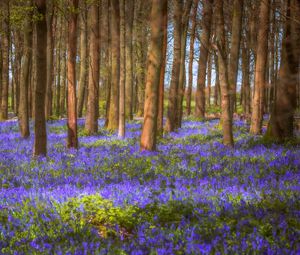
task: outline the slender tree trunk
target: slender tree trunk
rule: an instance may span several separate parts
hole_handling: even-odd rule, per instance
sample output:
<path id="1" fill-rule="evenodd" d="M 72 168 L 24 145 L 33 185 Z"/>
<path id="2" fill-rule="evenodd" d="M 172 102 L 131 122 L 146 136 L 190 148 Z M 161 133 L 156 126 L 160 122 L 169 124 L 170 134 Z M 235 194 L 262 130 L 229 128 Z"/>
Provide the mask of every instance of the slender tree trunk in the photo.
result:
<path id="1" fill-rule="evenodd" d="M 25 138 L 29 137 L 30 133 L 29 128 L 29 111 L 28 96 L 29 92 L 30 74 L 30 70 L 32 55 L 32 12 L 27 17 L 25 22 L 24 29 L 24 52 L 22 60 L 21 69 L 20 93 L 20 98 L 18 114 L 19 120 L 20 132 L 22 137 Z M 30 0 L 27 4 L 29 8 L 31 5 L 31 1 Z"/>
<path id="2" fill-rule="evenodd" d="M 141 138 L 141 150 L 150 150 L 152 151 L 156 149 L 157 118 L 158 110 L 158 99 L 159 87 L 161 72 L 163 47 L 164 27 L 164 15 L 166 14 L 164 11 L 167 5 L 167 0 L 152 0 L 151 20 L 150 24 L 151 28 L 151 37 L 149 49 L 148 54 L 148 58 L 146 88 L 146 94 L 144 116 L 144 123 Z"/>
<path id="3" fill-rule="evenodd" d="M 143 116 L 145 97 L 145 78 L 146 62 L 147 48 L 148 50 L 147 33 L 146 16 L 145 14 L 148 1 L 139 0 L 135 2 L 137 6 L 136 10 L 135 29 L 135 37 L 136 35 L 135 42 L 136 40 L 135 46 L 136 54 L 135 58 L 136 64 L 137 98 L 137 117 L 142 117 Z"/>
<path id="4" fill-rule="evenodd" d="M 207 73 L 207 92 L 206 94 L 207 106 L 210 106 L 211 102 L 210 103 L 211 99 L 210 101 L 211 93 L 211 88 L 212 72 L 212 56 L 209 52 L 208 60 Z"/>
<path id="5" fill-rule="evenodd" d="M 120 70 L 120 17 L 119 0 L 110 0 L 111 8 L 111 24 L 110 22 L 111 28 L 111 67 L 111 89 L 110 102 L 109 113 L 108 124 L 107 128 L 110 130 L 117 130 L 118 126 L 119 106 L 119 92 Z"/>
<path id="6" fill-rule="evenodd" d="M 30 84 L 31 88 L 30 92 L 31 96 L 30 113 L 31 118 L 34 119 L 35 117 L 35 95 L 37 80 L 37 54 L 36 50 L 33 50 L 32 53 L 32 59 L 31 76 L 31 80 Z M 35 49 L 37 48 L 37 44 L 36 46 L 37 41 L 36 37 L 37 35 L 36 30 L 36 26 L 33 26 L 33 37 L 32 48 Z"/>
<path id="7" fill-rule="evenodd" d="M 56 92 L 56 109 L 55 107 L 56 112 L 56 116 L 58 117 L 60 116 L 60 112 L 61 88 L 61 59 L 62 53 L 61 55 L 62 49 L 62 45 L 63 27 L 63 18 L 64 17 L 60 16 L 59 33 L 57 46 L 56 53 L 56 61 L 57 69 L 56 76 L 57 74 Z"/>
<path id="8" fill-rule="evenodd" d="M 242 73 L 243 93 L 243 110 L 247 117 L 248 116 L 250 115 L 251 107 L 251 97 L 250 78 L 250 73 L 249 75 L 250 67 L 250 53 L 248 48 L 247 47 L 245 39 L 244 42 L 242 49 Z"/>
<path id="9" fill-rule="evenodd" d="M 66 112 L 66 105 L 67 85 L 67 51 L 66 47 L 67 48 L 68 26 L 67 22 L 63 22 L 65 23 L 62 23 L 63 27 L 63 32 L 66 36 L 62 38 L 62 53 L 61 62 L 62 60 L 61 67 L 61 84 L 60 89 L 61 87 L 60 98 L 60 115 L 61 117 L 65 116 Z"/>
<path id="10" fill-rule="evenodd" d="M 234 146 L 232 127 L 232 117 L 230 113 L 230 103 L 229 86 L 227 66 L 227 58 L 225 38 L 224 16 L 223 13 L 223 0 L 216 0 L 216 9 L 215 9 L 217 20 L 216 29 L 218 58 L 219 75 L 221 92 L 221 102 L 222 114 L 221 118 L 223 131 L 223 141 L 224 145 L 232 147 Z"/>
<path id="11" fill-rule="evenodd" d="M 126 90 L 125 97 L 126 117 L 131 120 L 133 119 L 133 64 L 133 49 L 132 44 L 133 28 L 134 6 L 134 0 L 126 0 L 125 7 L 126 22 L 125 23 L 125 47 L 126 61 L 125 66 L 126 64 L 126 69 L 125 90 Z"/>
<path id="12" fill-rule="evenodd" d="M 271 0 L 261 1 L 260 5 L 259 26 L 256 57 L 255 76 L 255 86 L 253 102 L 252 107 L 252 113 L 251 120 L 250 133 L 256 135 L 261 133 L 263 117 L 263 113 L 264 109 L 263 110 L 265 95 L 266 70 L 268 47 L 269 15 L 270 8 L 269 5 Z"/>
<path id="13" fill-rule="evenodd" d="M 199 0 L 194 0 L 194 4 L 192 16 L 192 23 L 190 39 L 190 43 L 189 60 L 189 64 L 188 71 L 189 75 L 188 82 L 188 87 L 186 95 L 186 109 L 188 117 L 191 113 L 191 101 L 193 85 L 193 70 L 194 52 L 195 34 L 196 26 L 197 12 L 198 8 Z"/>
<path id="14" fill-rule="evenodd" d="M 203 27 L 200 39 L 201 46 L 200 47 L 200 55 L 198 67 L 198 71 L 197 86 L 195 102 L 196 103 L 195 108 L 195 117 L 200 118 L 205 118 L 205 84 L 206 74 L 207 62 L 209 51 L 209 44 L 211 28 L 212 14 L 212 10 L 213 0 L 203 1 L 203 12 L 202 21 Z"/>
<path id="15" fill-rule="evenodd" d="M 46 156 L 47 152 L 47 135 L 46 130 L 45 107 L 45 102 L 46 88 L 45 79 L 47 76 L 47 53 L 45 45 L 47 44 L 47 34 L 46 11 L 46 0 L 35 0 L 35 3 L 40 19 L 35 22 L 36 30 L 36 64 L 38 68 L 36 70 L 36 77 L 35 96 L 34 127 L 35 136 L 34 137 L 34 156 Z"/>
<path id="16" fill-rule="evenodd" d="M 2 71 L 2 87 L 1 102 L 0 117 L 0 121 L 7 120 L 8 118 L 8 102 L 9 80 L 9 58 L 10 36 L 10 30 L 9 17 L 10 13 L 9 6 L 9 2 L 8 0 L 5 0 L 1 1 L 1 7 L 5 11 L 2 23 L 3 36 L 2 37 L 2 45 L 4 50 L 2 52 L 2 58 L 3 62 Z"/>
<path id="17" fill-rule="evenodd" d="M 47 1 L 48 6 L 47 7 L 47 59 L 47 78 L 46 83 L 47 81 L 47 86 L 46 91 L 47 89 L 46 98 L 46 109 L 45 107 L 46 119 L 48 119 L 52 114 L 52 93 L 53 75 L 54 71 L 53 68 L 54 44 L 53 23 L 54 10 L 53 3 L 52 1 Z"/>
<path id="18" fill-rule="evenodd" d="M 77 38 L 77 18 L 78 0 L 69 0 L 69 3 L 72 8 L 68 24 L 68 28 L 69 32 L 68 37 L 68 69 L 67 73 L 68 81 L 67 109 L 67 124 L 68 128 L 67 147 L 70 148 L 78 148 L 77 126 L 76 97 L 76 60 Z"/>
<path id="19" fill-rule="evenodd" d="M 296 89 L 298 81 L 299 70 L 300 48 L 299 44 L 300 38 L 300 25 L 298 21 L 300 20 L 300 0 L 288 0 L 287 5 L 285 27 L 285 31 L 283 39 L 281 63 L 276 101 L 272 112 L 265 138 L 280 141 L 293 138 L 293 130 L 294 112 L 296 108 Z"/>
<path id="20" fill-rule="evenodd" d="M 193 1 L 194 0 L 186 0 L 184 6 L 184 10 L 182 18 L 182 22 L 181 45 L 181 61 L 179 79 L 179 87 L 177 110 L 176 119 L 175 117 L 176 123 L 176 128 L 182 127 L 181 126 L 183 111 L 183 98 L 185 89 L 186 73 L 185 62 L 186 56 L 186 52 L 187 34 L 188 30 L 189 18 Z"/>
<path id="21" fill-rule="evenodd" d="M 125 0 L 120 0 L 120 74 L 119 95 L 119 118 L 118 135 L 121 139 L 125 137 L 125 91 L 126 73 L 126 69 L 125 63 L 126 59 L 125 52 L 125 6 Z"/>
<path id="22" fill-rule="evenodd" d="M 163 126 L 164 106 L 164 85 L 165 79 L 166 59 L 167 48 L 168 38 L 167 30 L 168 26 L 168 3 L 164 4 L 163 5 L 163 38 L 162 55 L 162 59 L 160 77 L 159 85 L 158 100 L 158 112 L 157 127 L 157 131 L 159 135 L 163 133 Z"/>
<path id="23" fill-rule="evenodd" d="M 176 128 L 176 117 L 178 101 L 179 84 L 179 80 L 181 60 L 181 47 L 182 19 L 182 0 L 174 0 L 174 44 L 173 59 L 172 74 L 170 87 L 169 92 L 169 97 L 167 117 L 166 124 L 165 128 L 167 132 L 173 132 Z"/>
<path id="24" fill-rule="evenodd" d="M 87 30 L 88 32 L 87 19 L 88 18 L 87 11 L 85 1 L 82 1 L 84 10 L 82 12 L 80 17 L 81 17 L 80 21 L 81 25 L 80 38 L 80 73 L 78 97 L 78 108 L 77 106 L 78 117 L 82 117 L 83 108 L 84 104 L 85 93 L 88 93 L 87 85 L 88 65 L 88 61 L 87 57 L 88 53 L 88 45 Z M 89 56 L 94 57 L 92 54 Z"/>
<path id="25" fill-rule="evenodd" d="M 98 98 L 99 90 L 98 92 L 99 84 L 99 75 L 100 53 L 100 49 L 99 26 L 99 7 L 97 3 L 94 3 L 92 6 L 88 15 L 90 19 L 89 25 L 90 29 L 89 33 L 90 43 L 89 53 L 90 57 L 89 72 L 88 93 L 87 104 L 87 110 L 85 128 L 89 134 L 93 134 L 97 133 L 98 129 L 98 107 L 99 96 Z"/>
<path id="26" fill-rule="evenodd" d="M 215 78 L 214 95 L 214 104 L 215 106 L 219 106 L 220 105 L 219 100 L 220 102 L 220 88 L 219 71 L 218 62 L 218 58 L 217 54 L 214 54 L 214 60 L 216 73 Z"/>
<path id="27" fill-rule="evenodd" d="M 231 42 L 230 57 L 228 71 L 229 69 L 228 77 L 229 75 L 230 97 L 230 109 L 232 115 L 233 113 L 236 108 L 236 102 L 237 78 L 238 72 L 239 54 L 240 48 L 241 34 L 242 24 L 243 4 L 243 0 L 234 0 L 233 7 L 233 13 L 231 38 Z"/>

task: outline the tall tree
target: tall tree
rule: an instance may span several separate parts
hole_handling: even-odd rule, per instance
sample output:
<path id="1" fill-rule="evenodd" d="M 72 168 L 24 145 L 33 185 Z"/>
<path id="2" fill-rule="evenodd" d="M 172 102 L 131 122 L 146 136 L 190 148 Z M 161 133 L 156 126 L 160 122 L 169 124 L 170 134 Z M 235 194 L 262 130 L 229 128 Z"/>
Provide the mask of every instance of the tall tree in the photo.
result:
<path id="1" fill-rule="evenodd" d="M 119 91 L 120 69 L 120 17 L 119 0 L 110 0 L 111 14 L 111 18 L 110 22 L 111 28 L 111 89 L 110 100 L 109 113 L 108 124 L 107 128 L 110 130 L 117 130 L 118 126 L 119 108 Z"/>
<path id="2" fill-rule="evenodd" d="M 169 92 L 168 108 L 166 124 L 165 128 L 167 132 L 173 132 L 176 128 L 176 117 L 178 100 L 179 84 L 179 80 L 181 60 L 181 44 L 182 22 L 182 0 L 174 0 L 174 38 L 173 55 L 172 74 L 170 87 Z"/>
<path id="3" fill-rule="evenodd" d="M 267 130 L 265 137 L 272 140 L 283 141 L 286 139 L 291 139 L 293 136 L 293 130 L 294 112 L 296 108 L 297 92 L 296 94 L 299 73 L 300 51 L 299 41 L 300 41 L 300 0 L 288 0 L 287 4 L 285 26 L 285 31 L 283 40 L 281 62 L 277 92 L 275 104 L 273 108 Z"/>
<path id="4" fill-rule="evenodd" d="M 24 50 L 21 68 L 20 94 L 19 103 L 19 108 L 18 113 L 19 121 L 21 136 L 25 138 L 29 137 L 30 133 L 29 128 L 29 106 L 28 99 L 29 93 L 30 73 L 32 54 L 32 35 L 33 31 L 32 16 L 32 12 L 30 12 L 26 18 L 24 24 L 24 31 L 23 29 L 24 37 Z M 30 8 L 33 2 L 29 1 L 28 0 L 26 5 Z"/>
<path id="5" fill-rule="evenodd" d="M 158 100 L 158 109 L 157 130 L 158 134 L 162 134 L 163 132 L 163 125 L 164 105 L 164 88 L 165 78 L 166 62 L 166 58 L 168 38 L 168 4 L 164 4 L 163 7 L 163 38 L 162 55 L 162 59 L 160 77 L 159 87 Z"/>
<path id="6" fill-rule="evenodd" d="M 266 69 L 268 49 L 268 40 L 269 22 L 270 4 L 270 0 L 260 1 L 259 27 L 257 42 L 255 74 L 254 80 L 255 84 L 253 102 L 252 107 L 252 111 L 250 131 L 251 133 L 256 135 L 261 133 L 263 117 L 264 107 L 266 75 Z"/>
<path id="7" fill-rule="evenodd" d="M 228 71 L 229 69 L 228 77 L 229 75 L 230 97 L 230 101 L 231 113 L 232 115 L 235 108 L 236 110 L 236 99 L 237 81 L 238 69 L 239 57 L 241 37 L 242 24 L 243 4 L 243 0 L 234 0 L 233 7 L 232 29 L 231 36 L 231 40 L 230 55 Z"/>
<path id="8" fill-rule="evenodd" d="M 178 100 L 176 118 L 175 117 L 176 124 L 175 122 L 176 128 L 182 127 L 181 126 L 183 111 L 183 98 L 186 85 L 186 68 L 185 66 L 186 52 L 187 34 L 191 8 L 192 6 L 193 0 L 186 0 L 184 6 L 184 7 L 181 24 L 182 28 L 180 29 L 182 30 L 181 37 L 181 58 L 179 80 L 178 97 L 177 102 Z"/>
<path id="9" fill-rule="evenodd" d="M 36 40 L 36 75 L 35 98 L 35 103 L 34 120 L 35 118 L 34 127 L 34 134 L 35 132 L 34 141 L 34 150 L 33 152 L 34 156 L 46 156 L 47 152 L 47 135 L 46 130 L 45 107 L 45 100 L 46 90 L 45 77 L 47 77 L 47 53 L 45 45 L 47 44 L 47 32 L 46 11 L 47 9 L 46 4 L 46 0 L 35 0 L 34 2 L 37 8 L 38 13 L 40 18 L 35 22 Z"/>
<path id="10" fill-rule="evenodd" d="M 216 46 L 218 54 L 218 58 L 219 76 L 221 92 L 221 104 L 222 112 L 221 119 L 223 131 L 223 143 L 228 146 L 233 147 L 234 143 L 233 139 L 232 124 L 232 117 L 230 113 L 230 103 L 229 86 L 227 64 L 227 56 L 225 38 L 224 16 L 223 11 L 223 0 L 216 0 L 216 5 L 215 9 L 217 22 L 216 23 Z"/>
<path id="11" fill-rule="evenodd" d="M 68 52 L 67 70 L 68 84 L 67 107 L 67 124 L 68 128 L 67 147 L 70 148 L 78 148 L 77 126 L 77 122 L 76 99 L 76 60 L 77 38 L 77 24 L 78 0 L 69 0 L 70 7 L 70 15 L 68 23 L 68 31 L 69 29 L 68 38 L 68 46 L 67 44 Z"/>
<path id="12" fill-rule="evenodd" d="M 193 70 L 194 52 L 195 34 L 196 29 L 197 13 L 198 8 L 199 0 L 194 0 L 194 5 L 191 19 L 192 21 L 191 31 L 190 38 L 190 42 L 189 59 L 189 63 L 188 72 L 189 76 L 188 81 L 188 86 L 186 96 L 186 107 L 187 115 L 189 116 L 191 113 L 191 100 L 193 85 Z"/>
<path id="13" fill-rule="evenodd" d="M 94 2 L 90 8 L 89 19 L 90 19 L 89 24 L 90 29 L 89 34 L 90 41 L 89 54 L 90 58 L 89 71 L 88 93 L 87 104 L 87 110 L 85 128 L 89 134 L 93 134 L 97 133 L 98 129 L 98 97 L 99 79 L 100 49 L 99 26 L 99 7 L 97 2 Z"/>
<path id="14" fill-rule="evenodd" d="M 6 0 L 4 0 L 0 2 L 3 14 L 2 29 L 3 30 L 2 41 L 2 46 L 4 50 L 2 52 L 2 76 L 1 97 L 1 98 L 0 120 L 6 120 L 8 117 L 8 101 L 9 79 L 9 61 L 10 55 L 9 57 L 10 47 L 10 25 L 9 21 L 10 11 L 10 1 Z"/>
<path id="15" fill-rule="evenodd" d="M 126 72 L 126 68 L 125 64 L 126 60 L 125 51 L 125 40 L 126 42 L 125 35 L 125 0 L 120 0 L 120 74 L 119 95 L 119 117 L 118 136 L 124 139 L 125 135 L 125 92 Z"/>
<path id="16" fill-rule="evenodd" d="M 146 94 L 144 116 L 144 123 L 141 138 L 141 150 L 156 150 L 157 119 L 158 107 L 158 91 L 159 87 L 161 70 L 162 62 L 162 53 L 163 40 L 164 20 L 163 15 L 165 15 L 164 10 L 167 4 L 167 0 L 152 0 L 151 19 L 150 25 L 151 27 L 151 37 L 148 55 L 147 67 Z"/>
<path id="17" fill-rule="evenodd" d="M 125 7 L 126 22 L 125 23 L 125 44 L 126 64 L 126 71 L 125 88 L 126 92 L 125 95 L 126 117 L 130 119 L 131 121 L 133 118 L 133 64 L 133 29 L 134 7 L 134 0 L 126 0 Z"/>
<path id="18" fill-rule="evenodd" d="M 52 0 L 51 1 L 47 1 L 47 80 L 46 78 L 47 85 L 46 92 L 46 109 L 45 107 L 46 119 L 48 119 L 52 114 L 52 108 L 53 90 L 52 86 L 53 82 L 54 70 L 53 62 L 54 58 L 54 34 L 53 30 L 54 16 L 54 4 Z"/>
<path id="19" fill-rule="evenodd" d="M 202 32 L 200 38 L 200 56 L 198 66 L 198 72 L 197 85 L 195 103 L 195 117 L 200 118 L 204 118 L 205 114 L 205 88 L 206 72 L 209 49 L 210 34 L 211 32 L 212 8 L 213 0 L 203 1 L 202 18 Z"/>
<path id="20" fill-rule="evenodd" d="M 88 37 L 87 33 L 88 29 L 87 20 L 88 19 L 86 1 L 82 1 L 82 9 L 83 9 L 80 16 L 80 74 L 78 94 L 78 102 L 77 107 L 78 117 L 82 117 L 82 115 L 84 103 L 85 94 L 87 93 L 87 86 L 88 62 L 87 64 L 88 57 L 87 59 L 88 53 Z M 94 57 L 92 54 L 89 56 Z M 96 42 L 92 42 L 90 43 L 94 43 Z"/>

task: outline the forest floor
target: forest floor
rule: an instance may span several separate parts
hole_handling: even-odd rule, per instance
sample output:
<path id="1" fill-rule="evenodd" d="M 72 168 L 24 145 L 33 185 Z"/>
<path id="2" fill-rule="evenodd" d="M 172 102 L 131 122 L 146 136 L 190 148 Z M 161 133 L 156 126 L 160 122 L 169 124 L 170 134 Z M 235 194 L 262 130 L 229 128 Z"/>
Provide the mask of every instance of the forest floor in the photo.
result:
<path id="1" fill-rule="evenodd" d="M 48 158 L 32 159 L 33 135 L 27 140 L 20 138 L 17 121 L 0 123 L 0 254 L 182 254 L 300 254 L 300 201 L 299 196 L 300 170 L 300 146 L 292 143 L 283 145 L 262 143 L 261 137 L 253 137 L 248 134 L 249 127 L 242 121 L 234 121 L 235 149 L 230 149 L 222 145 L 222 135 L 217 120 L 197 122 L 185 119 L 182 128 L 159 139 L 157 152 L 139 152 L 139 141 L 141 130 L 141 124 L 138 120 L 126 125 L 126 139 L 121 139 L 102 128 L 96 136 L 86 136 L 84 129 L 84 120 L 79 120 L 79 136 L 80 148 L 76 150 L 66 150 L 66 120 L 48 121 Z M 104 121 L 99 119 L 99 126 L 103 127 Z"/>

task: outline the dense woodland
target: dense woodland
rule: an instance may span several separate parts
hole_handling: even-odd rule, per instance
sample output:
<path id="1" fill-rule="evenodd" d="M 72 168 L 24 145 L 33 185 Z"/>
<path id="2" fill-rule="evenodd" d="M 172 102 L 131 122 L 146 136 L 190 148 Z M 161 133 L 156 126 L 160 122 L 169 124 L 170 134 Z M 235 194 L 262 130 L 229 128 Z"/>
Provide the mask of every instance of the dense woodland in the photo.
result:
<path id="1" fill-rule="evenodd" d="M 0 0 L 0 254 L 110 254 L 114 255 L 209 254 L 299 254 L 300 210 L 299 188 L 300 178 L 300 0 Z"/>
<path id="2" fill-rule="evenodd" d="M 98 117 L 105 117 L 105 126 L 108 130 L 117 131 L 120 137 L 126 136 L 125 123 L 136 117 L 144 117 L 144 122 L 140 149 L 155 150 L 156 137 L 162 133 L 175 131 L 181 126 L 182 118 L 190 115 L 200 119 L 207 117 L 207 109 L 220 109 L 224 140 L 224 144 L 233 147 L 232 120 L 237 114 L 250 121 L 250 134 L 261 134 L 264 114 L 271 114 L 266 137 L 282 141 L 293 136 L 293 124 L 295 111 L 299 105 L 299 51 L 300 20 L 299 1 L 292 0 L 284 1 L 272 0 L 256 1 L 252 0 L 204 1 L 195 0 L 177 1 L 118 1 L 86 1 L 82 0 L 64 1 L 23 1 L 3 0 L 1 4 L 1 85 L 0 90 L 1 120 L 7 120 L 11 111 L 18 117 L 22 138 L 30 136 L 29 119 L 35 119 L 34 155 L 46 155 L 46 120 L 57 118 L 68 117 L 68 147 L 78 147 L 77 128 L 77 117 L 86 117 L 85 128 L 88 134 L 98 133 Z"/>

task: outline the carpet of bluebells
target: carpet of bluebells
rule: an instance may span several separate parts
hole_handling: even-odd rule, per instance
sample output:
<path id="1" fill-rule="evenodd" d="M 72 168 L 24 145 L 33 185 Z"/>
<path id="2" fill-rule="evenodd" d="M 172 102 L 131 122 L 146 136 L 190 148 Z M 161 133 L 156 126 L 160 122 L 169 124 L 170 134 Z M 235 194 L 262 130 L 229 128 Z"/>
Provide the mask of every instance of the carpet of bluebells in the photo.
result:
<path id="1" fill-rule="evenodd" d="M 293 144 L 262 144 L 259 137 L 251 137 L 248 133 L 248 125 L 238 121 L 234 123 L 235 149 L 226 148 L 222 144 L 222 136 L 217 120 L 209 121 L 185 121 L 178 132 L 167 134 L 158 140 L 158 152 L 139 152 L 139 138 L 141 131 L 141 124 L 137 121 L 127 124 L 126 139 L 120 139 L 114 134 L 108 132 L 102 127 L 96 136 L 86 136 L 84 129 L 84 120 L 79 120 L 79 136 L 80 148 L 76 150 L 66 150 L 66 120 L 48 122 L 48 158 L 32 159 L 33 136 L 27 140 L 21 139 L 16 121 L 10 121 L 0 124 L 0 254 L 158 254 L 300 254 L 300 201 L 299 196 L 300 170 L 300 146 Z M 99 120 L 99 126 L 103 127 L 103 120 Z"/>

